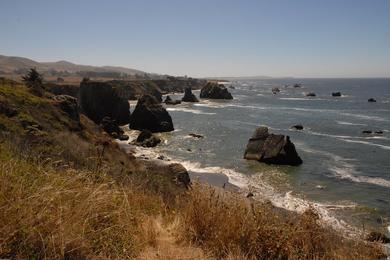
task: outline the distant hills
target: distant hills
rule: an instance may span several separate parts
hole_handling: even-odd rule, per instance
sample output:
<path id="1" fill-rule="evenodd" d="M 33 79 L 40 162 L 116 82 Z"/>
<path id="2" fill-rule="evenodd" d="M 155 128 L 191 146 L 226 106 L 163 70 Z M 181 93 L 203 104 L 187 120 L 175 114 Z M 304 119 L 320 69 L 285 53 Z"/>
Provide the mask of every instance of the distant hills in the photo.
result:
<path id="1" fill-rule="evenodd" d="M 39 72 L 49 76 L 68 76 L 73 75 L 86 77 L 91 76 L 103 76 L 113 77 L 143 75 L 147 74 L 144 72 L 139 70 L 122 67 L 108 66 L 104 66 L 100 67 L 98 66 L 80 65 L 72 63 L 67 61 L 47 62 L 38 62 L 27 58 L 21 57 L 17 57 L 0 55 L 0 75 L 21 75 L 26 73 L 28 69 L 32 68 L 36 68 Z"/>

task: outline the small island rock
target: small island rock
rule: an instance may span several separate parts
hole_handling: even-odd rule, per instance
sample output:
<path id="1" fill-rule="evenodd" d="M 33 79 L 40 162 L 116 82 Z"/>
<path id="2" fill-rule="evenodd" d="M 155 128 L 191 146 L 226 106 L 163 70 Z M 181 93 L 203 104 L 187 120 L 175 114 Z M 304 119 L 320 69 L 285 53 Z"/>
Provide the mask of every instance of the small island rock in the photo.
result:
<path id="1" fill-rule="evenodd" d="M 296 166 L 302 164 L 302 160 L 297 153 L 294 144 L 290 140 L 289 136 L 269 134 L 267 127 L 258 127 L 255 131 L 252 137 L 250 138 L 245 151 L 244 158 L 250 160 L 255 160 L 269 164 L 273 164 L 288 165 Z"/>

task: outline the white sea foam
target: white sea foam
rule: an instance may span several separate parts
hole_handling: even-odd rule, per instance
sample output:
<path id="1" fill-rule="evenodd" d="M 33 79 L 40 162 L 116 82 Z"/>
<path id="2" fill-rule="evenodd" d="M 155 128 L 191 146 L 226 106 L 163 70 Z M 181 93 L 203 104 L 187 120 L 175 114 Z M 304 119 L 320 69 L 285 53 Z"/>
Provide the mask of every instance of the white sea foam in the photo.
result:
<path id="1" fill-rule="evenodd" d="M 361 126 L 366 126 L 366 124 L 356 123 L 347 122 L 343 121 L 335 121 L 339 124 L 342 125 L 346 125 Z"/>
<path id="2" fill-rule="evenodd" d="M 346 142 L 353 143 L 365 144 L 366 145 L 378 147 L 385 150 L 390 150 L 390 146 L 383 145 L 370 142 L 366 141 L 356 140 L 344 139 L 340 139 Z"/>
<path id="3" fill-rule="evenodd" d="M 339 113 L 342 115 L 349 116 L 361 119 L 367 120 L 371 120 L 385 122 L 390 120 L 380 117 L 376 116 L 372 116 L 357 114 L 342 112 L 344 113 Z"/>
<path id="4" fill-rule="evenodd" d="M 217 113 L 205 112 L 204 112 L 200 110 L 192 109 L 184 107 L 178 107 L 176 108 L 167 108 L 167 111 L 169 111 L 182 112 L 189 113 L 205 115 L 213 115 Z"/>
<path id="5" fill-rule="evenodd" d="M 377 177 L 359 176 L 354 175 L 354 173 L 356 174 L 357 173 L 353 167 L 352 168 L 345 165 L 343 167 L 339 167 L 335 166 L 331 167 L 330 169 L 333 173 L 334 176 L 341 179 L 345 179 L 353 182 L 360 183 L 365 183 L 390 188 L 390 180 L 388 180 L 381 178 Z"/>
<path id="6" fill-rule="evenodd" d="M 341 179 L 345 179 L 353 182 L 360 183 L 364 183 L 371 184 L 384 187 L 390 187 L 390 181 L 379 177 L 375 177 L 363 176 L 361 172 L 357 171 L 355 166 L 352 162 L 357 160 L 355 159 L 345 158 L 328 152 L 317 150 L 312 149 L 307 147 L 303 144 L 299 144 L 300 149 L 306 152 L 320 154 L 324 155 L 330 158 L 333 162 L 328 165 L 333 165 L 329 169 L 334 177 Z"/>

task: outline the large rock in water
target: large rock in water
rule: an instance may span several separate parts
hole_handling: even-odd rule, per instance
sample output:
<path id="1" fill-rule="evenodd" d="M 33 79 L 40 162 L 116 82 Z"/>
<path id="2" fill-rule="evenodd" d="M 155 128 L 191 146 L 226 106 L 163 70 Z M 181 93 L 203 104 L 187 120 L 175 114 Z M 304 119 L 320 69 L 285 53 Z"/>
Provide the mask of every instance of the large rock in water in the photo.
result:
<path id="1" fill-rule="evenodd" d="M 201 90 L 200 94 L 200 98 L 219 99 L 233 99 L 232 95 L 231 94 L 224 85 L 220 84 L 219 84 L 216 82 L 208 82 Z"/>
<path id="2" fill-rule="evenodd" d="M 157 101 L 155 97 L 148 95 L 143 95 L 138 101 L 136 107 L 133 112 L 130 119 L 130 123 L 129 127 L 132 129 L 141 130 L 148 130 L 152 132 L 166 132 L 173 131 L 174 129 L 171 117 L 165 108 Z"/>
<path id="3" fill-rule="evenodd" d="M 80 105 L 84 113 L 91 119 L 96 123 L 100 123 L 103 118 L 107 116 L 116 121 L 120 125 L 124 124 L 129 123 L 130 117 L 130 107 L 127 99 L 121 98 L 118 94 L 117 90 L 109 84 L 105 82 L 98 82 L 86 80 L 83 80 L 80 85 Z"/>
<path id="4" fill-rule="evenodd" d="M 190 87 L 188 87 L 185 89 L 185 93 L 183 98 L 182 99 L 183 102 L 199 102 L 199 101 L 196 96 L 192 93 L 192 91 Z"/>
<path id="5" fill-rule="evenodd" d="M 245 151 L 244 158 L 250 160 L 257 160 L 265 163 L 272 164 L 291 165 L 296 166 L 302 164 L 302 160 L 297 153 L 294 144 L 290 140 L 289 136 L 269 134 L 267 127 L 258 127 L 255 131 L 252 137 L 250 138 Z"/>

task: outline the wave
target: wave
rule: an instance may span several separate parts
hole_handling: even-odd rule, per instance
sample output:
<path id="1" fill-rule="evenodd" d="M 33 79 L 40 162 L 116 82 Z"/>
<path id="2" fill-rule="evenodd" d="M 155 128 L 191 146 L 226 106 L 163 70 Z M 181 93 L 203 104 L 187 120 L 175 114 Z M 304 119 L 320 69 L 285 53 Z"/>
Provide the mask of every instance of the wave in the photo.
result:
<path id="1" fill-rule="evenodd" d="M 204 115 L 214 115 L 217 113 L 204 112 L 200 110 L 192 109 L 183 107 L 179 107 L 177 108 L 168 108 L 165 110 L 170 111 L 181 112 L 197 114 Z"/>
<path id="2" fill-rule="evenodd" d="M 345 113 L 340 113 L 340 115 L 350 116 L 361 119 L 367 120 L 371 120 L 385 122 L 390 120 L 381 117 L 375 116 L 362 115 L 360 114 L 347 113 L 343 112 Z"/>
<path id="3" fill-rule="evenodd" d="M 390 150 L 390 146 L 383 145 L 370 142 L 357 140 L 344 139 L 340 139 L 346 142 L 353 143 L 365 144 L 366 145 L 378 147 L 386 150 Z"/>
<path id="4" fill-rule="evenodd" d="M 356 123 L 347 122 L 343 121 L 335 121 L 339 124 L 342 125 L 346 125 L 361 126 L 366 126 L 366 124 Z"/>
<path id="5" fill-rule="evenodd" d="M 361 176 L 362 173 L 356 170 L 355 165 L 350 162 L 357 160 L 355 159 L 351 159 L 342 157 L 329 152 L 317 150 L 312 149 L 307 147 L 303 144 L 300 144 L 299 146 L 301 150 L 309 153 L 320 154 L 324 155 L 332 160 L 332 162 L 328 164 L 333 165 L 328 169 L 332 172 L 332 176 L 341 179 L 345 179 L 357 183 L 365 183 L 385 187 L 390 188 L 390 180 L 388 180 L 378 177 Z"/>
<path id="6" fill-rule="evenodd" d="M 334 176 L 340 179 L 344 179 L 357 183 L 364 183 L 371 184 L 388 188 L 390 188 L 390 180 L 388 180 L 381 178 L 377 177 L 359 176 L 354 175 L 353 173 L 357 173 L 354 169 L 353 167 L 349 167 L 344 165 L 344 167 L 337 167 L 335 166 L 330 168 L 330 169 L 333 173 Z"/>

